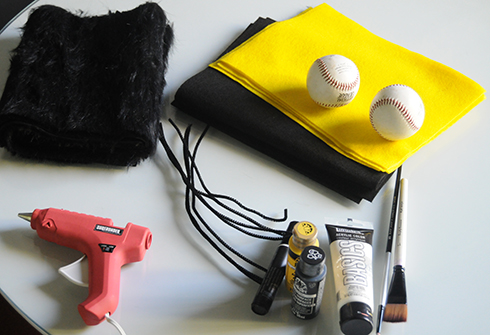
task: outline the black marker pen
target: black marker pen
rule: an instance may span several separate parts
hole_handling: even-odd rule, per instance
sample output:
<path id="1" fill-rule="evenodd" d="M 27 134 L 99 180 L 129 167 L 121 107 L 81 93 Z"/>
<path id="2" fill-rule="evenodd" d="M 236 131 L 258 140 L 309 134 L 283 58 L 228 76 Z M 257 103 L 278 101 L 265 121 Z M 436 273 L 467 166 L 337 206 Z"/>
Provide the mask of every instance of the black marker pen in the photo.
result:
<path id="1" fill-rule="evenodd" d="M 289 249 L 288 242 L 292 234 L 292 230 L 297 221 L 292 221 L 289 226 L 286 233 L 277 249 L 275 254 L 260 286 L 251 305 L 252 309 L 256 314 L 263 315 L 267 314 L 270 308 L 279 287 L 285 275 L 288 253 Z"/>

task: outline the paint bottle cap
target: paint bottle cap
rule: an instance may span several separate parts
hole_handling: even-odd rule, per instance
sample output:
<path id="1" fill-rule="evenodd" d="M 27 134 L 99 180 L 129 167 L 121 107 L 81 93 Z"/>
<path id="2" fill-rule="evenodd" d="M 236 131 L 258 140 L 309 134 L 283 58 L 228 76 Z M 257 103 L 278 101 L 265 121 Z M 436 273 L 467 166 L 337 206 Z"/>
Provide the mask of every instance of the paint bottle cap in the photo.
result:
<path id="1" fill-rule="evenodd" d="M 370 306 L 364 303 L 360 302 L 352 302 L 344 305 L 340 310 L 340 327 L 342 331 L 345 335 L 367 335 L 371 333 L 373 329 L 373 319 L 372 310 Z"/>
<path id="2" fill-rule="evenodd" d="M 324 271 L 325 257 L 325 253 L 320 247 L 314 246 L 307 246 L 302 252 L 300 257 L 300 261 L 298 264 L 300 271 L 305 275 L 309 277 L 316 277 Z"/>
<path id="3" fill-rule="evenodd" d="M 306 221 L 302 221 L 297 223 L 294 227 L 292 236 L 293 242 L 298 248 L 303 248 L 309 245 L 314 244 L 317 238 L 318 232 L 317 228 L 311 223 Z"/>

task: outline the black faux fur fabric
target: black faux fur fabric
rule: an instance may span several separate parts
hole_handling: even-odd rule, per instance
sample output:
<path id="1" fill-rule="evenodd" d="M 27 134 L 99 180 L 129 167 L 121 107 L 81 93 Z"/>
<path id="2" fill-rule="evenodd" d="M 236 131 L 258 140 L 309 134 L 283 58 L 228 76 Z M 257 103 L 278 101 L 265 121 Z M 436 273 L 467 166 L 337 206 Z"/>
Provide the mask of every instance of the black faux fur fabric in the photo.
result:
<path id="1" fill-rule="evenodd" d="M 19 156 L 42 161 L 47 160 L 68 163 L 98 163 L 120 166 L 133 166 L 155 153 L 158 137 L 158 124 L 161 118 L 168 55 L 173 39 L 173 30 L 162 8 L 154 3 L 146 3 L 132 10 L 124 12 L 110 12 L 106 15 L 98 16 L 76 15 L 56 6 L 46 5 L 39 7 L 33 11 L 24 27 L 20 43 L 12 54 L 10 71 L 0 103 L 0 146 Z"/>

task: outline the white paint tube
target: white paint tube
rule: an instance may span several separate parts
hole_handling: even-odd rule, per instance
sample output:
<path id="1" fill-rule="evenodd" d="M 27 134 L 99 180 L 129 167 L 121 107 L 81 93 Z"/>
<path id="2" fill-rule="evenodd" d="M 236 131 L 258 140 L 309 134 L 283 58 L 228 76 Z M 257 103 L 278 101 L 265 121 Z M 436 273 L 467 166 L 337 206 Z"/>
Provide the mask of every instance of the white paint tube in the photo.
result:
<path id="1" fill-rule="evenodd" d="M 325 224 L 330 243 L 330 251 L 332 262 L 332 271 L 334 278 L 337 301 L 337 307 L 340 314 L 340 328 L 345 335 L 366 335 L 371 333 L 373 329 L 373 308 L 374 304 L 373 289 L 372 259 L 373 253 L 372 243 L 374 230 L 371 223 L 348 219 L 344 221 L 339 221 Z"/>

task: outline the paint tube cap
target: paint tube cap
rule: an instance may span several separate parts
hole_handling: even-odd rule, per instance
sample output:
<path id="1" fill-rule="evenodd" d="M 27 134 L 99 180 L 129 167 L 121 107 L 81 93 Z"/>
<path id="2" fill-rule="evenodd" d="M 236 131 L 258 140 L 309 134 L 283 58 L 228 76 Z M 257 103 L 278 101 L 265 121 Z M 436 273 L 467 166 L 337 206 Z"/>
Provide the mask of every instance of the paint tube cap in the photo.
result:
<path id="1" fill-rule="evenodd" d="M 346 335 L 367 335 L 371 333 L 373 329 L 373 316 L 371 307 L 367 304 L 360 302 L 352 302 L 344 305 L 340 310 L 340 325 L 342 332 Z"/>

